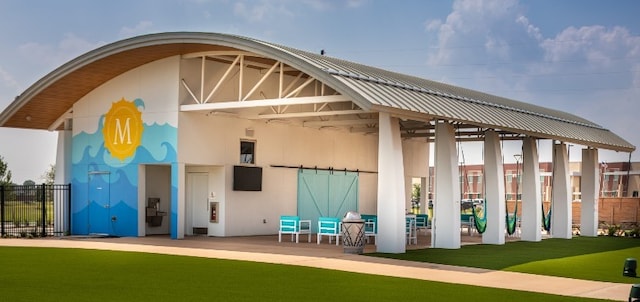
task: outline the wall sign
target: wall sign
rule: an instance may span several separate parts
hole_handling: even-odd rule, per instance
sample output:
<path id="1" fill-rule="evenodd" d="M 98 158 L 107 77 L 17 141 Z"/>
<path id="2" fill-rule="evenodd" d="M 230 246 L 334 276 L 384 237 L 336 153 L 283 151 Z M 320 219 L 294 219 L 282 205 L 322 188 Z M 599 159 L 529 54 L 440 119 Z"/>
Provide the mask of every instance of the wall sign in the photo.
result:
<path id="1" fill-rule="evenodd" d="M 103 133 L 105 148 L 110 152 L 112 156 L 123 161 L 127 158 L 133 156 L 137 148 L 141 143 L 142 134 L 144 127 L 140 112 L 133 102 L 128 101 L 123 98 L 119 102 L 114 102 L 104 119 Z"/>

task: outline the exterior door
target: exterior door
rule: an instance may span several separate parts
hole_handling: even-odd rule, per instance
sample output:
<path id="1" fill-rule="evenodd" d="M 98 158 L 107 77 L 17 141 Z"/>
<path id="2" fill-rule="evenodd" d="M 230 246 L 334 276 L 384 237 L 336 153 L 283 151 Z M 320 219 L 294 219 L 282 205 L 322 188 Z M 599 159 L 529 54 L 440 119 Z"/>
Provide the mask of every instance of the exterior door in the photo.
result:
<path id="1" fill-rule="evenodd" d="M 89 181 L 88 196 L 89 196 L 88 227 L 88 234 L 98 234 L 113 235 L 112 232 L 110 212 L 110 172 L 106 171 L 94 171 L 89 173 L 88 177 Z"/>
<path id="2" fill-rule="evenodd" d="M 191 217 L 191 225 L 187 227 L 191 228 L 208 228 L 208 212 L 209 208 L 208 197 L 208 173 L 188 173 L 188 189 L 187 196 L 190 209 L 187 210 Z"/>
<path id="3" fill-rule="evenodd" d="M 318 171 L 310 169 L 300 169 L 298 175 L 298 215 L 303 219 L 310 219 L 317 222 L 319 217 L 333 217 L 342 218 L 347 211 L 358 211 L 358 174 L 353 172 L 325 171 Z M 317 233 L 317 225 L 312 222 L 312 231 Z"/>

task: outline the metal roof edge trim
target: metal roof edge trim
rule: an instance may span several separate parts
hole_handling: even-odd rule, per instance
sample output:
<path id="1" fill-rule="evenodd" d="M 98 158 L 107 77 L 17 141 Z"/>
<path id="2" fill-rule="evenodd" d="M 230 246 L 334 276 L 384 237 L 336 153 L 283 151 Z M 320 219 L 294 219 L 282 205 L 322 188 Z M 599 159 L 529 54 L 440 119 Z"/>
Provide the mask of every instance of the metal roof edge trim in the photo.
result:
<path id="1" fill-rule="evenodd" d="M 559 121 L 597 129 L 605 129 L 604 127 L 594 124 L 588 124 L 545 114 L 531 111 L 503 105 L 461 96 L 441 92 L 421 87 L 413 86 L 405 84 L 397 83 L 390 81 L 351 73 L 328 68 L 324 70 L 330 74 L 355 79 L 406 90 L 417 92 L 469 102 L 492 107 L 536 116 Z"/>
<path id="2" fill-rule="evenodd" d="M 601 131 L 605 131 L 614 136 L 623 142 L 627 143 L 627 145 L 616 145 L 565 137 L 543 133 L 528 131 L 520 129 L 504 128 L 499 129 L 521 134 L 538 139 L 549 139 L 572 143 L 602 149 L 610 150 L 618 152 L 633 152 L 637 148 L 614 133 L 606 129 L 597 129 Z M 424 121 L 443 120 L 453 122 L 460 122 L 469 123 L 469 121 L 447 117 L 436 116 L 425 113 L 416 112 L 404 109 L 388 107 L 380 105 L 373 105 L 372 110 L 379 112 L 386 112 L 398 117 L 405 117 L 412 119 Z M 482 124 L 476 124 L 479 128 L 496 129 L 490 125 Z"/>
<path id="3" fill-rule="evenodd" d="M 363 109 L 368 110 L 372 104 L 360 94 L 328 74 L 323 70 L 308 60 L 277 45 L 246 37 L 226 34 L 202 32 L 165 32 L 163 33 L 155 33 L 129 38 L 106 44 L 79 56 L 65 63 L 47 74 L 30 86 L 14 99 L 0 114 L 0 127 L 4 126 L 8 119 L 33 97 L 52 84 L 63 78 L 70 73 L 96 61 L 115 54 L 138 48 L 157 45 L 180 44 L 185 44 L 189 43 L 200 44 L 218 45 L 236 48 L 254 52 L 264 55 L 270 58 L 280 60 L 291 66 L 300 70 L 321 81 L 342 94 L 347 96 Z"/>

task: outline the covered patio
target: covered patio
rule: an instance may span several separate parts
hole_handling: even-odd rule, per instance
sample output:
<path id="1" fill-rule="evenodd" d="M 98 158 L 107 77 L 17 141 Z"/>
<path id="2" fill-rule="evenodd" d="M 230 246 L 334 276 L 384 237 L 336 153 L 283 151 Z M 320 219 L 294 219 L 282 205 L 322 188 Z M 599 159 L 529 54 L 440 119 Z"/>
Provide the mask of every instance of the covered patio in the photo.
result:
<path id="1" fill-rule="evenodd" d="M 103 165 L 119 173 L 124 159 L 137 154 L 129 150 L 115 159 L 107 156 L 95 159 L 98 163 L 71 162 L 72 143 L 79 151 L 115 146 L 118 135 L 107 141 L 96 130 L 112 103 L 121 97 L 122 107 L 144 108 L 148 124 L 138 115 L 140 129 L 167 126 L 155 133 L 170 134 L 160 149 L 169 146 L 176 151 L 166 158 L 137 159 L 126 166 L 132 182 L 126 195 L 116 202 L 125 203 L 128 211 L 114 220 L 115 214 L 102 215 L 110 205 L 99 205 L 104 228 L 121 221 L 128 234 L 143 236 L 153 233 L 144 225 L 147 190 L 152 191 L 154 181 L 170 183 L 170 188 L 161 193 L 170 224 L 165 227 L 175 240 L 190 234 L 193 208 L 187 199 L 187 173 L 208 173 L 212 177 L 203 181 L 204 199 L 226 198 L 217 209 L 214 225 L 204 218 L 210 235 L 223 237 L 252 232 L 257 234 L 273 232 L 264 216 L 274 217 L 274 208 L 291 211 L 297 206 L 293 175 L 277 170 L 275 178 L 288 180 L 270 183 L 273 189 L 255 199 L 232 190 L 227 173 L 237 164 L 255 165 L 253 154 L 243 154 L 241 162 L 225 145 L 256 141 L 259 134 L 269 153 L 262 155 L 260 164 L 274 171 L 284 166 L 302 167 L 304 163 L 326 163 L 330 170 L 354 162 L 361 166 L 354 173 L 368 173 L 364 190 L 356 192 L 368 203 L 363 211 L 376 211 L 378 226 L 376 252 L 403 253 L 408 247 L 405 241 L 405 215 L 410 203 L 411 178 L 428 178 L 430 154 L 434 154 L 435 180 L 431 237 L 417 240 L 425 246 L 455 249 L 465 242 L 460 232 L 460 184 L 458 142 L 482 141 L 485 167 L 487 228 L 480 241 L 487 244 L 505 244 L 505 197 L 502 140 L 522 140 L 522 241 L 541 241 L 541 207 L 537 140 L 552 140 L 554 168 L 551 237 L 569 239 L 572 235 L 567 144 L 582 145 L 582 196 L 581 235 L 597 236 L 598 149 L 632 152 L 636 147 L 604 127 L 572 114 L 463 88 L 245 37 L 215 33 L 175 32 L 140 36 L 106 45 L 81 56 L 56 69 L 31 86 L 0 114 L 0 126 L 60 131 L 56 177 L 65 183 L 110 171 L 91 170 Z M 259 211 L 248 211 L 237 201 L 258 200 L 276 201 L 280 207 L 258 204 Z M 75 195 L 78 220 L 83 220 L 87 197 Z M 126 91 L 139 105 L 122 98 Z M 78 138 L 90 131 L 94 138 L 83 140 Z M 121 124 L 113 124 L 114 132 L 122 131 Z M 310 136 L 322 138 L 322 142 L 315 142 Z M 77 187 L 86 188 L 88 183 L 78 183 Z M 78 232 L 89 232 L 83 225 Z"/>

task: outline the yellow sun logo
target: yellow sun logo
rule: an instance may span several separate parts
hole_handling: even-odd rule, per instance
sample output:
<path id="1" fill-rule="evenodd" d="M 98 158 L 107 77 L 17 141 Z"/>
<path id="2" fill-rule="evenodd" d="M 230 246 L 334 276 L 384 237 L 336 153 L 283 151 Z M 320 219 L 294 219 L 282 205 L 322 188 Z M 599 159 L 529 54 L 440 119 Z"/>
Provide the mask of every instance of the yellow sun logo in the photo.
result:
<path id="1" fill-rule="evenodd" d="M 123 161 L 127 158 L 134 155 L 137 148 L 141 143 L 142 133 L 144 128 L 141 113 L 133 103 L 122 98 L 119 102 L 114 102 L 105 117 L 103 131 L 105 146 L 112 156 Z"/>

